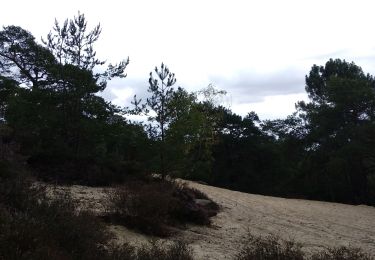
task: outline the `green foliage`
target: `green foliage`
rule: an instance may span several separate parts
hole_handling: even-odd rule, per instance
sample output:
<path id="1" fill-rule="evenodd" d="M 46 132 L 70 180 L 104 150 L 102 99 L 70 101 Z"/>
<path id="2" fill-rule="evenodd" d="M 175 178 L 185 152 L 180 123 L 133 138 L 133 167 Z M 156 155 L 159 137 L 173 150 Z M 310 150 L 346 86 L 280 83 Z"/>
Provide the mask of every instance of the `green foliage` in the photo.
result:
<path id="1" fill-rule="evenodd" d="M 248 192 L 334 201 L 350 203 L 356 203 L 374 204 L 374 187 L 373 183 L 375 150 L 374 128 L 375 110 L 375 82 L 372 76 L 364 74 L 361 68 L 354 64 L 339 60 L 329 60 L 325 66 L 313 66 L 310 73 L 306 78 L 306 89 L 310 98 L 310 102 L 298 102 L 296 113 L 282 120 L 267 120 L 260 123 L 254 115 L 242 118 L 234 114 L 230 111 L 226 111 L 222 122 L 219 141 L 214 150 L 214 173 L 210 183 Z"/>
<path id="2" fill-rule="evenodd" d="M 125 77 L 123 73 L 128 63 L 128 59 L 116 65 L 109 64 L 105 73 L 93 73 L 95 66 L 105 64 L 98 60 L 93 47 L 100 35 L 101 29 L 99 25 L 87 33 L 87 23 L 83 14 L 79 14 L 74 19 L 65 21 L 62 28 L 56 20 L 54 29 L 44 42 L 45 47 L 37 43 L 31 34 L 19 27 L 13 26 L 4 27 L 0 34 L 0 60 L 1 78 L 0 83 L 1 117 L 14 131 L 14 138 L 21 146 L 21 151 L 29 157 L 29 163 L 41 173 L 45 179 L 65 179 L 94 184 L 106 184 L 124 179 L 122 175 L 142 170 L 137 158 L 143 158 L 137 150 L 141 144 L 147 152 L 147 138 L 142 128 L 129 124 L 122 116 L 124 111 L 96 95 L 105 88 L 108 80 L 114 77 Z"/>
<path id="3" fill-rule="evenodd" d="M 280 181 L 282 174 L 281 163 L 279 154 L 273 138 L 262 132 L 258 125 L 260 122 L 256 114 L 253 111 L 243 118 L 227 109 L 223 109 L 223 119 L 218 127 L 219 130 L 218 141 L 213 148 L 213 158 L 214 158 L 212 179 L 210 183 L 230 188 L 254 193 L 271 194 L 278 194 Z M 278 175 L 273 174 L 275 169 L 279 169 Z"/>
<path id="4" fill-rule="evenodd" d="M 159 172 L 163 177 L 167 174 L 165 165 L 166 161 L 165 156 L 165 133 L 169 123 L 170 123 L 172 111 L 168 105 L 168 104 L 172 98 L 174 92 L 173 85 L 176 83 L 175 74 L 170 72 L 169 68 L 162 63 L 159 70 L 159 68 L 155 66 L 155 72 L 158 78 L 154 78 L 153 74 L 154 73 L 150 72 L 149 84 L 148 92 L 151 93 L 151 97 L 147 99 L 146 105 L 156 116 L 149 116 L 149 121 L 157 123 L 157 128 L 152 132 L 157 134 L 151 137 L 161 141 L 158 142 L 159 146 L 160 166 Z"/>
<path id="5" fill-rule="evenodd" d="M 151 71 L 150 75 L 148 92 L 152 95 L 147 100 L 146 104 L 141 104 L 141 100 L 134 99 L 135 111 L 138 112 L 144 111 L 148 114 L 151 110 L 150 122 L 148 132 L 158 150 L 157 154 L 158 158 L 154 162 L 154 169 L 165 177 L 166 174 L 193 179 L 199 179 L 208 180 L 211 176 L 211 169 L 213 160 L 212 155 L 212 147 L 216 141 L 217 131 L 216 127 L 220 121 L 221 115 L 221 109 L 215 103 L 216 98 L 226 92 L 216 90 L 212 85 L 198 93 L 189 93 L 181 87 L 177 87 L 176 91 L 173 87 L 176 81 L 174 74 L 169 71 L 168 67 L 162 64 L 159 70 L 156 66 L 155 71 L 157 77 L 156 79 Z M 203 95 L 204 101 L 198 101 L 198 95 Z"/>
<path id="6" fill-rule="evenodd" d="M 143 105 L 135 96 L 135 109 L 131 111 L 115 106 L 98 95 L 113 77 L 125 77 L 124 72 L 129 62 L 128 58 L 115 65 L 109 64 L 104 72 L 97 68 L 105 63 L 96 57 L 95 46 L 100 37 L 102 27 L 98 25 L 89 30 L 85 16 L 79 13 L 72 19 L 67 19 L 62 24 L 56 21 L 52 30 L 42 44 L 38 43 L 30 32 L 16 26 L 6 26 L 0 32 L 0 113 L 1 131 L 9 131 L 1 136 L 1 157 L 5 158 L 6 148 L 10 143 L 19 145 L 21 152 L 39 176 L 46 180 L 68 181 L 94 185 L 106 185 L 117 182 L 122 182 L 136 174 L 143 172 L 182 177 L 249 192 L 353 203 L 375 204 L 375 81 L 373 76 L 364 73 L 360 67 L 344 60 L 330 60 L 323 66 L 314 65 L 306 78 L 306 90 L 311 101 L 297 103 L 297 111 L 286 119 L 260 121 L 253 111 L 243 118 L 218 104 L 225 91 L 218 90 L 212 85 L 196 93 L 189 93 L 181 87 L 175 89 L 176 77 L 163 63 L 150 74 L 148 91 L 151 95 Z M 127 121 L 123 116 L 127 113 L 137 113 L 148 112 L 150 123 L 148 128 Z"/>
<path id="7" fill-rule="evenodd" d="M 50 50 L 60 65 L 68 65 L 92 72 L 97 65 L 103 65 L 106 63 L 96 58 L 96 51 L 93 49 L 100 36 L 102 30 L 100 24 L 94 27 L 91 31 L 87 32 L 87 22 L 85 16 L 78 11 L 78 15 L 71 19 L 66 19 L 61 26 L 57 20 L 56 20 L 52 31 L 47 36 L 46 40 L 42 39 L 42 41 L 46 47 Z M 125 70 L 129 62 L 129 57 L 115 65 L 109 64 L 107 70 L 103 73 L 95 73 L 94 78 L 99 82 L 100 90 L 102 90 L 106 87 L 107 81 L 115 77 L 126 77 Z"/>
<path id="8" fill-rule="evenodd" d="M 48 49 L 36 43 L 34 37 L 28 31 L 16 26 L 6 26 L 0 33 L 0 73 L 4 75 L 10 74 L 11 78 L 17 82 L 25 84 L 34 88 L 45 88 L 49 83 L 48 78 L 49 68 L 53 67 L 56 63 L 54 56 L 50 53 Z"/>
<path id="9" fill-rule="evenodd" d="M 172 86 L 176 83 L 175 75 L 169 71 L 169 68 L 162 63 L 159 70 L 159 68 L 155 66 L 155 72 L 158 78 L 154 78 L 153 73 L 150 71 L 149 86 L 148 92 L 152 94 L 150 98 L 147 99 L 147 104 L 151 110 L 155 112 L 156 116 L 151 118 L 151 120 L 155 120 L 159 125 L 160 130 L 161 134 L 160 138 L 163 140 L 164 127 L 169 123 L 170 119 L 170 115 L 172 111 L 169 109 L 168 104 L 172 97 L 174 90 Z"/>
<path id="10" fill-rule="evenodd" d="M 374 203 L 370 193 L 368 177 L 372 175 L 373 170 L 368 163 L 373 160 L 375 154 L 373 137 L 375 113 L 375 82 L 372 76 L 364 74 L 361 68 L 354 64 L 339 60 L 331 60 L 323 67 L 314 66 L 306 80 L 306 88 L 311 99 L 310 103 L 299 102 L 298 108 L 300 115 L 306 122 L 308 133 L 305 139 L 305 149 L 308 153 L 308 157 L 302 161 L 302 167 L 306 172 L 306 176 L 309 181 L 307 189 L 311 196 L 321 195 L 320 199 L 329 199 L 335 201 L 355 203 Z M 311 190 L 313 186 L 319 187 L 315 190 Z"/>
<path id="11" fill-rule="evenodd" d="M 223 114 L 221 107 L 217 107 L 212 101 L 216 96 L 205 95 L 205 100 L 199 102 L 196 94 L 192 93 L 190 94 L 182 88 L 178 88 L 175 92 L 172 99 L 168 105 L 173 112 L 170 124 L 166 134 L 166 141 L 169 148 L 168 156 L 174 163 L 171 167 L 173 175 L 191 179 L 208 181 L 211 177 L 213 158 L 212 154 L 213 146 L 217 143 L 218 130 L 218 126 Z M 212 89 L 215 93 L 211 95 L 218 95 L 222 92 Z"/>
<path id="12" fill-rule="evenodd" d="M 8 105 L 10 99 L 17 93 L 18 87 L 17 82 L 9 78 L 0 75 L 0 122 L 4 122 L 7 115 Z"/>

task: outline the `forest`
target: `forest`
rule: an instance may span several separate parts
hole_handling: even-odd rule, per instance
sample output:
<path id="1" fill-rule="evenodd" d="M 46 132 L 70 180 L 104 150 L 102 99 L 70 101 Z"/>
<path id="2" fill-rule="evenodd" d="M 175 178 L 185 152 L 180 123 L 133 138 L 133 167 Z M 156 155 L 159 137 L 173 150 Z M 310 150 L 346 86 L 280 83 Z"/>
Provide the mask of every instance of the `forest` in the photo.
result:
<path id="1" fill-rule="evenodd" d="M 135 95 L 130 107 L 120 107 L 103 98 L 101 94 L 113 78 L 126 78 L 129 58 L 110 64 L 97 58 L 95 45 L 100 38 L 102 27 L 98 25 L 89 30 L 84 14 L 79 13 L 74 18 L 55 23 L 50 32 L 39 41 L 28 31 L 16 25 L 4 26 L 0 32 L 0 259 L 193 259 L 190 248 L 181 240 L 164 247 L 153 241 L 150 246 L 114 245 L 106 224 L 120 224 L 148 235 L 167 237 L 187 223 L 210 226 L 212 217 L 222 210 L 216 202 L 201 191 L 186 186 L 176 181 L 182 179 L 243 192 L 273 196 L 375 206 L 375 79 L 354 63 L 341 59 L 331 59 L 322 65 L 313 65 L 305 78 L 305 89 L 310 100 L 297 102 L 295 112 L 284 119 L 261 120 L 253 110 L 243 117 L 218 102 L 227 93 L 212 84 L 194 93 L 177 84 L 177 77 L 164 62 L 150 70 L 147 93 L 148 97 L 139 98 Z M 237 259 L 373 259 L 358 249 L 345 248 L 329 249 L 309 258 L 295 242 L 280 242 L 277 237 L 250 237 L 238 252 Z M 109 197 L 110 206 L 105 215 L 98 216 L 80 209 L 69 196 L 51 198 L 49 187 L 69 187 L 82 184 L 82 187 L 108 187 L 113 190 Z M 144 121 L 131 121 L 132 116 L 143 117 Z"/>
<path id="2" fill-rule="evenodd" d="M 375 81 L 372 75 L 365 73 L 356 63 L 332 58 L 322 65 L 313 65 L 305 78 L 305 88 L 309 98 L 308 102 L 298 102 L 294 113 L 283 119 L 261 121 L 255 112 L 250 112 L 243 118 L 217 102 L 218 98 L 226 93 L 210 85 L 198 92 L 189 92 L 176 84 L 178 78 L 163 62 L 149 73 L 148 99 L 142 100 L 135 96 L 131 107 L 119 107 L 100 96 L 110 80 L 117 77 L 125 77 L 129 59 L 123 60 L 116 64 L 108 64 L 96 58 L 95 44 L 99 38 L 102 29 L 99 25 L 88 31 L 84 14 L 79 15 L 62 23 L 56 22 L 50 33 L 39 43 L 30 32 L 16 26 L 6 26 L 0 32 L 0 135 L 1 161 L 24 161 L 36 177 L 45 181 L 100 186 L 123 182 L 141 175 L 156 174 L 204 182 L 213 185 L 251 193 L 357 204 L 375 205 Z M 143 122 L 134 122 L 128 119 L 127 115 L 142 115 L 148 118 Z"/>

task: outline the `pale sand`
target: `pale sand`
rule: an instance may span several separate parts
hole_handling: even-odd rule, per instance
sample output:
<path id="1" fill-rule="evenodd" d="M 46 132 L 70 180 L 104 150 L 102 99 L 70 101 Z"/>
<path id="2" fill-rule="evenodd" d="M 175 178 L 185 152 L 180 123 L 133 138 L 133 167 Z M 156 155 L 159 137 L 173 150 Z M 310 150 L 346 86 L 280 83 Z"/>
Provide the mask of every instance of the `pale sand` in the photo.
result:
<path id="1" fill-rule="evenodd" d="M 177 238 L 185 240 L 190 243 L 197 259 L 232 259 L 238 251 L 242 242 L 250 231 L 254 235 L 275 234 L 284 239 L 292 239 L 301 243 L 305 252 L 312 252 L 326 247 L 341 246 L 348 246 L 359 247 L 368 253 L 375 256 L 375 207 L 363 206 L 356 206 L 334 203 L 293 199 L 288 199 L 250 194 L 223 189 L 191 182 L 187 182 L 189 186 L 199 189 L 205 193 L 223 208 L 218 215 L 212 218 L 212 227 L 191 226 L 181 231 Z M 93 210 L 98 215 L 102 214 L 105 209 L 106 194 L 108 190 L 100 188 L 92 188 L 80 186 L 73 186 L 69 188 L 75 198 L 79 200 L 82 208 Z M 110 226 L 110 230 L 116 234 L 118 242 L 128 242 L 139 245 L 150 238 L 136 233 L 121 226 Z M 63 187 L 58 187 L 57 190 L 67 190 Z"/>
<path id="2" fill-rule="evenodd" d="M 192 186 L 204 192 L 222 206 L 223 210 L 213 220 L 213 224 L 218 228 L 194 228 L 185 232 L 187 236 L 191 236 L 196 240 L 191 243 L 200 259 L 230 259 L 238 250 L 240 241 L 250 232 L 256 235 L 276 234 L 285 239 L 292 239 L 303 244 L 305 250 L 309 252 L 322 248 L 342 245 L 360 247 L 369 253 L 375 256 L 375 208 L 367 206 L 356 206 L 334 203 L 280 198 L 243 193 L 194 183 L 188 183 Z M 194 231 L 199 233 L 194 237 Z"/>

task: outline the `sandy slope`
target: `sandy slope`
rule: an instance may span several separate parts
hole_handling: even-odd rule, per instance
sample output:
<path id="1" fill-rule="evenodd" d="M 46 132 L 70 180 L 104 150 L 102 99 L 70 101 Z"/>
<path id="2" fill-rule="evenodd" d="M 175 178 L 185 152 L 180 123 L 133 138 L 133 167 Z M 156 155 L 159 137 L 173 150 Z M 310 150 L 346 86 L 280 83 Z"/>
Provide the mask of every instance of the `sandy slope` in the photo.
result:
<path id="1" fill-rule="evenodd" d="M 189 185 L 204 192 L 222 207 L 222 211 L 214 217 L 212 227 L 189 226 L 187 230 L 182 230 L 179 237 L 190 242 L 197 259 L 232 259 L 238 250 L 241 242 L 249 232 L 258 235 L 275 234 L 286 239 L 293 239 L 303 244 L 303 249 L 310 252 L 326 246 L 337 246 L 342 245 L 360 247 L 369 253 L 375 256 L 375 208 L 366 206 L 355 206 L 333 203 L 280 198 L 249 194 L 188 182 Z M 74 197 L 81 201 L 83 208 L 93 209 L 99 214 L 103 212 L 106 194 L 106 190 L 79 186 L 72 186 L 70 189 Z M 119 242 L 128 241 L 138 244 L 143 241 L 148 241 L 146 237 L 128 230 L 120 226 L 111 226 L 110 228 L 118 237 Z"/>
<path id="2" fill-rule="evenodd" d="M 206 193 L 218 203 L 223 206 L 223 211 L 213 219 L 213 224 L 218 227 L 213 229 L 201 228 L 193 228 L 185 232 L 186 236 L 194 238 L 193 245 L 200 258 L 219 259 L 229 258 L 235 254 L 239 243 L 248 232 L 261 235 L 272 233 L 286 239 L 293 239 L 302 243 L 305 251 L 312 251 L 325 246 L 349 245 L 362 248 L 375 256 L 375 208 L 366 206 L 355 206 L 333 203 L 280 198 L 249 194 L 192 183 L 190 185 Z"/>

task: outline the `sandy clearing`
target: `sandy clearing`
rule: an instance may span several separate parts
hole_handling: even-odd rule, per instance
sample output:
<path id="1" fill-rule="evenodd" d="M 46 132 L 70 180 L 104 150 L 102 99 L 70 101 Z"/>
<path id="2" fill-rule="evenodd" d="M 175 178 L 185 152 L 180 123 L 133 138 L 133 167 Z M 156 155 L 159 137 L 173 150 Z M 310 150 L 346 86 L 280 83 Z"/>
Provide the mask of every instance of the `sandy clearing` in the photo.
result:
<path id="1" fill-rule="evenodd" d="M 190 243 L 197 259 L 232 259 L 238 251 L 241 243 L 246 237 L 249 232 L 256 235 L 276 234 L 285 239 L 292 239 L 301 243 L 304 251 L 311 252 L 326 247 L 338 246 L 342 245 L 347 246 L 360 247 L 375 257 L 375 208 L 361 205 L 357 206 L 324 202 L 281 198 L 250 194 L 204 185 L 192 182 L 187 182 L 189 186 L 199 189 L 205 193 L 222 207 L 221 212 L 212 219 L 213 223 L 211 227 L 191 226 L 181 231 L 177 238 L 185 240 Z M 68 189 L 80 204 L 80 208 L 92 210 L 99 215 L 103 214 L 109 189 L 95 188 L 74 185 L 70 187 L 56 187 L 54 192 L 60 192 Z M 109 229 L 116 234 L 118 242 L 128 242 L 139 245 L 150 238 L 132 231 L 120 226 L 110 226 Z"/>
<path id="2" fill-rule="evenodd" d="M 375 208 L 367 206 L 356 206 L 334 203 L 280 198 L 243 193 L 190 182 L 189 185 L 204 192 L 222 206 L 223 210 L 213 220 L 213 224 L 217 228 L 210 228 L 194 227 L 184 231 L 185 237 L 192 237 L 191 241 L 197 255 L 202 259 L 231 259 L 236 253 L 240 243 L 249 232 L 256 235 L 276 234 L 285 239 L 292 239 L 303 244 L 303 249 L 310 252 L 329 246 L 338 246 L 342 245 L 360 247 L 369 253 L 375 256 Z"/>

